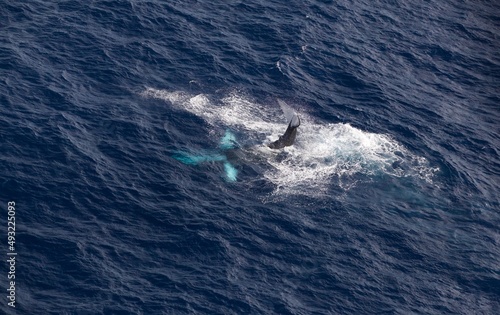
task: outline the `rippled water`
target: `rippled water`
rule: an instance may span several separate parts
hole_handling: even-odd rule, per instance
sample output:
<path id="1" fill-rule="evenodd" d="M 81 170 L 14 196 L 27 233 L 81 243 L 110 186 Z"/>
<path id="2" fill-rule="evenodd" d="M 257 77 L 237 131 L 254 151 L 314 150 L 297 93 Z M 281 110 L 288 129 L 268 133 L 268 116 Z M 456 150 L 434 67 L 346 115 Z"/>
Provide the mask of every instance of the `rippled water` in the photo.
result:
<path id="1" fill-rule="evenodd" d="M 16 201 L 16 308 L 9 307 L 6 294 L 0 306 L 5 313 L 32 314 L 367 314 L 497 314 L 500 306 L 500 201 L 500 142 L 499 53 L 500 6 L 494 1 L 336 1 L 231 1 L 218 4 L 208 1 L 9 1 L 0 6 L 0 25 L 1 183 L 2 223 L 7 227 L 7 201 Z M 287 121 L 280 99 L 302 118 L 294 146 L 276 152 L 265 146 L 285 131 Z M 178 154 L 209 157 L 202 162 L 183 164 Z M 238 150 L 226 150 L 221 143 L 226 135 L 234 135 Z M 9 266 L 4 262 L 2 286 L 6 291 Z M 228 162 L 234 167 L 234 180 L 228 180 Z M 2 248 L 8 253 L 6 231 Z"/>

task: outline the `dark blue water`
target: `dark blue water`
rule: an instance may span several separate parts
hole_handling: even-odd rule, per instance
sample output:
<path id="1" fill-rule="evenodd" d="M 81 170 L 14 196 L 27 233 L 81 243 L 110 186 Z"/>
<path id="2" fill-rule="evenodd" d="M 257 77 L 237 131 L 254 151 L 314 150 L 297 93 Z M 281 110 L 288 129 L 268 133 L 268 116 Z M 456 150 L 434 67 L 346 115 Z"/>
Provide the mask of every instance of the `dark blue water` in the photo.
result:
<path id="1" fill-rule="evenodd" d="M 2 262 L 1 266 L 2 312 L 12 314 L 154 314 L 498 314 L 500 306 L 500 7 L 497 1 L 195 1 L 0 1 L 0 126 Z M 223 164 L 216 161 L 187 166 L 171 157 L 180 152 L 195 154 L 221 154 L 218 142 L 227 130 L 235 135 L 246 156 L 233 163 L 239 174 L 235 183 L 225 179 Z M 15 309 L 8 305 L 7 201 L 16 201 Z M 262 145 L 282 135 L 287 123 L 277 99 L 285 101 L 302 119 L 295 145 L 276 153 Z"/>

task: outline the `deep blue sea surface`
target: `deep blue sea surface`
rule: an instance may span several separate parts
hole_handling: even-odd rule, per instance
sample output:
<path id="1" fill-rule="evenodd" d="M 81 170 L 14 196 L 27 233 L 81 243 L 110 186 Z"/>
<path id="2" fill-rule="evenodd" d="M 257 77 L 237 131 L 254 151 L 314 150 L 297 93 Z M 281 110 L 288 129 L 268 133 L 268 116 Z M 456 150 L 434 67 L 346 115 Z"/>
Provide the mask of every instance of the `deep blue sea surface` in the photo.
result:
<path id="1" fill-rule="evenodd" d="M 248 0 L 244 1 L 172 0 L 18 1 L 0 0 L 0 165 L 1 313 L 16 314 L 500 314 L 500 3 L 496 1 L 439 0 L 317 1 Z M 274 151 L 265 147 L 287 129 L 287 116 L 293 109 L 302 119 L 294 146 Z M 15 251 L 15 308 L 9 305 L 9 257 Z M 8 249 L 8 201 L 15 201 L 15 242 Z M 238 147 L 230 152 L 221 148 L 221 138 L 233 134 Z M 228 178 L 227 161 L 238 173 Z M 191 155 L 191 163 L 178 157 Z"/>

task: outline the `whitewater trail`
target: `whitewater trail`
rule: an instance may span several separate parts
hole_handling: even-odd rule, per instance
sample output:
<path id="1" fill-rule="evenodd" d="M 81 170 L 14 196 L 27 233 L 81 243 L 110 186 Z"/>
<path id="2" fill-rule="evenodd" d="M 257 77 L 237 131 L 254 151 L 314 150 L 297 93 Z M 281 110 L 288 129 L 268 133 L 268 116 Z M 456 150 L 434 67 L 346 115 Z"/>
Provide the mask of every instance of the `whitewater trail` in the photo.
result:
<path id="1" fill-rule="evenodd" d="M 426 158 L 415 155 L 388 135 L 367 132 L 343 123 L 334 124 L 315 121 L 313 117 L 303 112 L 297 111 L 302 121 L 294 146 L 283 149 L 285 153 L 276 158 L 276 154 L 263 146 L 254 149 L 265 156 L 270 167 L 261 175 L 276 186 L 275 194 L 299 194 L 304 193 L 311 195 L 324 193 L 333 181 L 344 189 L 349 189 L 362 174 L 367 180 L 376 176 L 387 175 L 397 177 L 414 177 L 432 183 L 433 175 L 439 170 L 430 166 Z M 203 94 L 193 95 L 184 92 L 163 90 L 148 88 L 141 95 L 163 100 L 180 109 L 185 110 L 203 119 L 212 126 L 221 126 L 242 132 L 247 135 L 248 139 L 240 139 L 240 142 L 257 143 L 267 143 L 278 138 L 283 132 L 287 124 L 285 116 L 279 106 L 270 106 L 256 103 L 240 95 L 231 94 L 215 103 Z"/>

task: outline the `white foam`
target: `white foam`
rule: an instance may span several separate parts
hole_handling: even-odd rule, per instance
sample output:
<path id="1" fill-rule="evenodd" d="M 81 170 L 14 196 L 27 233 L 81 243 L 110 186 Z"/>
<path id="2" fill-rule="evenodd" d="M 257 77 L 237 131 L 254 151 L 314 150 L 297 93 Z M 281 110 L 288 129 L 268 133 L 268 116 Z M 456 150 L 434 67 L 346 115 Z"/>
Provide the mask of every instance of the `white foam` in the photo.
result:
<path id="1" fill-rule="evenodd" d="M 276 194 L 323 194 L 333 182 L 344 189 L 348 189 L 358 180 L 360 175 L 370 178 L 374 176 L 387 175 L 398 177 L 413 176 L 431 182 L 436 169 L 430 167 L 426 159 L 415 155 L 389 136 L 382 134 L 369 133 L 353 127 L 348 124 L 332 124 L 318 123 L 306 114 L 297 111 L 302 123 L 294 146 L 285 148 L 279 159 L 276 158 L 277 152 L 270 150 L 266 155 L 267 161 L 272 167 L 265 171 L 264 177 L 276 185 Z M 176 91 L 172 92 L 148 88 L 142 95 L 162 99 L 181 109 L 186 110 L 204 119 L 210 124 L 245 131 L 249 136 L 248 141 L 263 140 L 262 135 L 269 141 L 277 139 L 286 129 L 287 121 L 279 107 L 259 104 L 235 93 L 227 96 L 215 104 L 205 95 L 191 95 Z"/>

